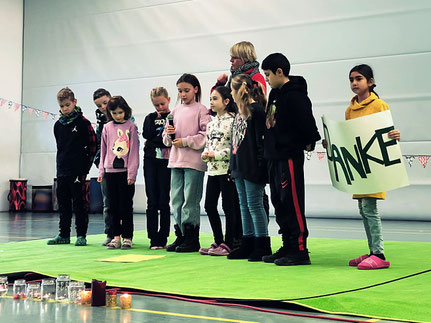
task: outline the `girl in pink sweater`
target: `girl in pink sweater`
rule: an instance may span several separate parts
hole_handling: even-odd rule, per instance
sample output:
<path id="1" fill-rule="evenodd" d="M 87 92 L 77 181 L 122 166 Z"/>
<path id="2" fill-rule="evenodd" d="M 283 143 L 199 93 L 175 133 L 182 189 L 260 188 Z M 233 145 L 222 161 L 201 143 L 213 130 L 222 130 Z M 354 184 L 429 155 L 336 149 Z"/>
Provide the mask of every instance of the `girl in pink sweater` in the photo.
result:
<path id="1" fill-rule="evenodd" d="M 167 246 L 167 251 L 186 252 L 199 251 L 200 202 L 202 197 L 204 172 L 206 171 L 206 165 L 200 157 L 206 142 L 206 125 L 211 119 L 207 108 L 199 103 L 201 96 L 201 87 L 197 78 L 190 74 L 183 74 L 177 82 L 178 96 L 182 104 L 174 108 L 169 117 L 167 125 L 163 134 L 163 142 L 167 147 L 172 146 L 170 154 L 168 166 L 171 170 L 171 200 L 173 216 L 176 222 L 174 226 L 177 239 L 171 244 Z"/>
<path id="2" fill-rule="evenodd" d="M 111 242 L 107 244 L 107 249 L 118 249 L 116 248 L 129 249 L 132 247 L 133 230 L 133 198 L 135 190 L 135 184 L 139 163 L 139 143 L 136 125 L 128 119 L 131 117 L 132 111 L 122 96 L 115 96 L 110 99 L 107 106 L 108 116 L 109 121 L 103 128 L 101 140 L 101 147 L 98 182 L 106 181 L 107 192 L 107 201 L 109 205 L 109 211 L 112 222 L 107 236 L 114 237 Z M 120 236 L 124 238 L 121 246 Z"/>

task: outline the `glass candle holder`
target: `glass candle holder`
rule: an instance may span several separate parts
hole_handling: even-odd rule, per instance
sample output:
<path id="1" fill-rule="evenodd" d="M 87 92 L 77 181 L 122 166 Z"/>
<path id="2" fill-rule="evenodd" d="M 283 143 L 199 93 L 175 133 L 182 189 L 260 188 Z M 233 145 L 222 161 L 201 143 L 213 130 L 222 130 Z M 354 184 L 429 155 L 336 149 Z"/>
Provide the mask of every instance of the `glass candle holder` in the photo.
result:
<path id="1" fill-rule="evenodd" d="M 55 299 L 56 291 L 56 287 L 55 280 L 53 279 L 43 279 L 41 285 L 41 300 L 44 301 L 53 300 Z"/>
<path id="2" fill-rule="evenodd" d="M 120 305 L 121 309 L 130 309 L 131 307 L 132 300 L 132 296 L 129 294 L 122 294 L 120 297 Z"/>
<path id="3" fill-rule="evenodd" d="M 69 289 L 68 289 L 70 282 L 70 275 L 66 274 L 60 274 L 57 276 L 56 283 L 56 301 L 63 302 L 65 302 L 69 300 L 68 295 Z"/>
<path id="4" fill-rule="evenodd" d="M 87 291 L 85 290 L 81 292 L 81 304 L 84 305 L 91 305 L 91 295 L 92 295 L 91 291 Z"/>
<path id="5" fill-rule="evenodd" d="M 108 291 L 106 294 L 106 306 L 109 307 L 116 307 L 117 305 L 117 293 L 114 289 L 114 291 Z"/>
<path id="6" fill-rule="evenodd" d="M 13 295 L 14 299 L 20 299 L 25 298 L 25 294 L 26 282 L 24 279 L 18 279 L 14 281 L 13 290 Z"/>
<path id="7" fill-rule="evenodd" d="M 3 297 L 7 295 L 8 287 L 8 281 L 7 276 L 0 276 L 0 297 Z"/>
<path id="8" fill-rule="evenodd" d="M 80 303 L 81 301 L 81 297 L 82 291 L 86 290 L 85 289 L 85 284 L 84 282 L 76 281 L 71 281 L 68 288 L 69 288 L 69 302 L 72 303 Z"/>
<path id="9" fill-rule="evenodd" d="M 31 282 L 26 285 L 26 298 L 29 299 L 41 299 L 41 286 L 39 282 Z"/>

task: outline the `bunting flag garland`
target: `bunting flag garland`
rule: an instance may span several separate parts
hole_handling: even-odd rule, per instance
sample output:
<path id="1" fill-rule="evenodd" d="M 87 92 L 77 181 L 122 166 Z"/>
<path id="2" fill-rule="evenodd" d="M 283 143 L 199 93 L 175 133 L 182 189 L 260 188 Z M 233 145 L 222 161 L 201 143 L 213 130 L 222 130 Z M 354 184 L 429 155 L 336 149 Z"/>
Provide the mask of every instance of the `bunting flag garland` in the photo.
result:
<path id="1" fill-rule="evenodd" d="M 310 151 L 305 151 L 306 159 L 309 160 L 310 160 L 312 156 L 312 152 Z"/>
<path id="2" fill-rule="evenodd" d="M 0 106 L 3 106 L 6 102 L 6 100 L 4 99 L 0 99 Z"/>
<path id="3" fill-rule="evenodd" d="M 317 156 L 319 160 L 322 160 L 324 158 L 325 154 L 324 152 L 317 152 Z"/>
<path id="4" fill-rule="evenodd" d="M 422 156 L 417 156 L 418 159 L 421 164 L 422 164 L 423 168 L 426 168 L 427 163 L 431 156 L 421 155 Z"/>

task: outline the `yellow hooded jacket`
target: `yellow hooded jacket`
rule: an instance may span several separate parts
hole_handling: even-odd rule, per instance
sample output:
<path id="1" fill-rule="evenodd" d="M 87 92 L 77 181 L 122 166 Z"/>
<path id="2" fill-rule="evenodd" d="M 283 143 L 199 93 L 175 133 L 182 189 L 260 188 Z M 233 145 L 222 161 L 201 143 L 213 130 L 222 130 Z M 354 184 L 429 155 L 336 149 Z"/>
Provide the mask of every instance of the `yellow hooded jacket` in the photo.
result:
<path id="1" fill-rule="evenodd" d="M 345 119 L 348 120 L 380 112 L 384 111 L 389 110 L 388 106 L 383 100 L 379 99 L 375 93 L 371 92 L 370 96 L 359 104 L 356 96 L 351 99 L 350 105 L 347 109 L 345 113 Z M 371 197 L 379 199 L 385 199 L 387 193 L 383 192 L 379 192 L 381 193 L 367 194 L 362 195 L 356 194 L 353 195 L 353 198 L 356 199 L 367 197 Z"/>

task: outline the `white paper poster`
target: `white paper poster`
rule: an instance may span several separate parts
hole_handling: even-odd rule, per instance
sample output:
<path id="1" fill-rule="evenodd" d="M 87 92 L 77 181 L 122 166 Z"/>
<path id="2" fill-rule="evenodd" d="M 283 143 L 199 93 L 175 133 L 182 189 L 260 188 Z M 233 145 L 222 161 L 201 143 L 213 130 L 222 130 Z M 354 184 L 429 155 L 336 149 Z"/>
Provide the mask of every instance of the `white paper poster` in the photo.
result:
<path id="1" fill-rule="evenodd" d="M 325 137 L 328 143 L 327 156 L 332 183 L 335 188 L 345 192 L 357 194 L 368 194 L 382 192 L 409 185 L 407 173 L 404 165 L 400 148 L 397 141 L 388 137 L 387 133 L 394 129 L 391 113 L 389 110 L 345 121 L 335 121 L 322 117 Z"/>

